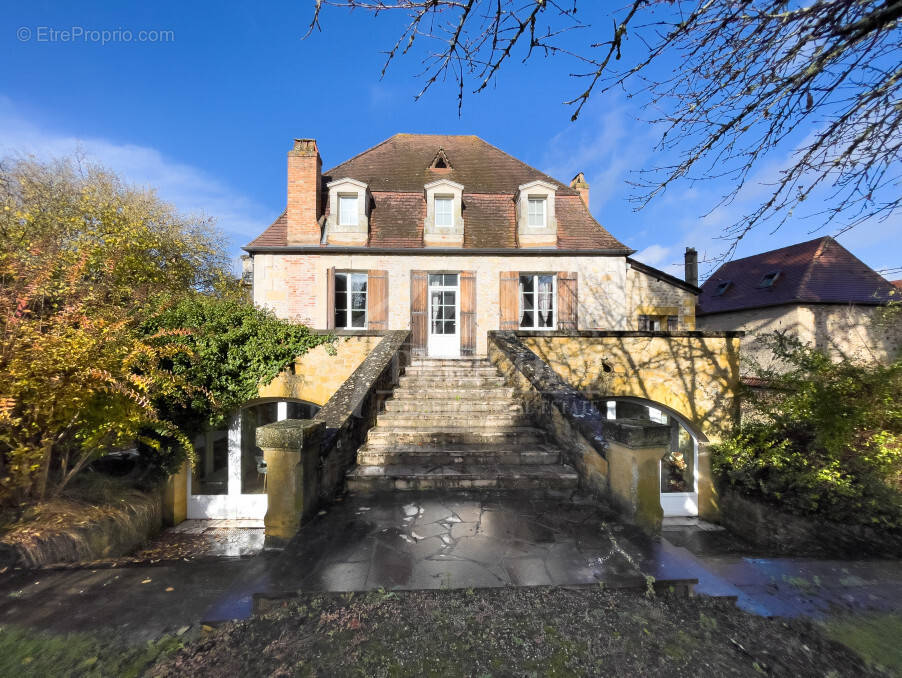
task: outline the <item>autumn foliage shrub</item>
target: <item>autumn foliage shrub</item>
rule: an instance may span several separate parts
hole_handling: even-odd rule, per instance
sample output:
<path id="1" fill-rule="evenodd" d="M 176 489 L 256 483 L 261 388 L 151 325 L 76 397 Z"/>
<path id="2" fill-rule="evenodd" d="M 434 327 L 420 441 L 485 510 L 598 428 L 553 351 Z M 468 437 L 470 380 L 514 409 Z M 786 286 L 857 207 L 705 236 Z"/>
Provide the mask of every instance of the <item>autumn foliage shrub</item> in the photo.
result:
<path id="1" fill-rule="evenodd" d="M 775 504 L 791 512 L 839 522 L 902 529 L 902 358 L 889 362 L 832 362 L 828 356 L 788 335 L 775 334 L 763 340 L 771 350 L 780 369 L 758 370 L 768 385 L 767 389 L 746 393 L 750 411 L 738 433 L 714 447 L 714 468 L 721 481 L 740 493 Z"/>

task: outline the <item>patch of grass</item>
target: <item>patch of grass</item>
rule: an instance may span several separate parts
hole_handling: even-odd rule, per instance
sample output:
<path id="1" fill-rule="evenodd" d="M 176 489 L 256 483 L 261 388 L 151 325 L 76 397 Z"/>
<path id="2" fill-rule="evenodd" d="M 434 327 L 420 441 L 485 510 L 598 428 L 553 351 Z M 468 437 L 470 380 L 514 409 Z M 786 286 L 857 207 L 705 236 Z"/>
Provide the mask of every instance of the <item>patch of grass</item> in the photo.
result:
<path id="1" fill-rule="evenodd" d="M 134 678 L 141 675 L 154 663 L 182 647 L 182 641 L 168 635 L 139 646 L 129 646 L 109 639 L 107 635 L 95 633 L 52 634 L 15 626 L 8 625 L 0 627 L 0 675 L 20 678 L 41 677 L 64 677 L 68 676 Z"/>
<path id="2" fill-rule="evenodd" d="M 890 671 L 896 675 L 902 675 L 902 615 L 895 613 L 848 616 L 840 618 L 832 618 L 823 623 L 824 633 L 834 640 L 852 649 L 871 665 Z"/>

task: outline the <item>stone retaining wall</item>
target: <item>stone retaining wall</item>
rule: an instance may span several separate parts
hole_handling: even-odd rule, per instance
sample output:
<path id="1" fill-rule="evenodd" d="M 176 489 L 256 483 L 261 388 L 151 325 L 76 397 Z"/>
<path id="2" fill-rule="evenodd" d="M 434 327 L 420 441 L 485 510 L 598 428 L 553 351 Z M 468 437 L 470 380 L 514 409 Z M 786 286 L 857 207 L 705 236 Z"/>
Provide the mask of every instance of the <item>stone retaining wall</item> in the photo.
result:
<path id="1" fill-rule="evenodd" d="M 902 557 L 902 530 L 890 531 L 876 530 L 864 525 L 848 525 L 817 520 L 786 513 L 773 506 L 745 497 L 729 489 L 720 491 L 720 515 L 722 524 L 737 535 L 758 546 L 776 554 L 843 557 L 882 556 Z"/>
<path id="2" fill-rule="evenodd" d="M 63 526 L 58 529 L 50 530 L 23 543 L 0 540 L 0 566 L 34 568 L 56 563 L 70 563 L 115 558 L 129 553 L 160 531 L 163 523 L 163 508 L 162 493 L 158 491 L 150 493 L 132 493 L 122 507 L 110 507 L 111 515 L 86 525 Z"/>

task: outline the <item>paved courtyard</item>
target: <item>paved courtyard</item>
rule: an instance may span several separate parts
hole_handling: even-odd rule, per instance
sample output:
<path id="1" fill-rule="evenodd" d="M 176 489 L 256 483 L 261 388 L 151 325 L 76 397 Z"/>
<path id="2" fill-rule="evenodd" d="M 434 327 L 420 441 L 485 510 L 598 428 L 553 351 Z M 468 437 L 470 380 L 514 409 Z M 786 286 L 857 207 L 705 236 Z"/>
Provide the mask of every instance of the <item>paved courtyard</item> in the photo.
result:
<path id="1" fill-rule="evenodd" d="M 285 551 L 263 551 L 260 524 L 190 522 L 167 532 L 132 557 L 84 566 L 0 574 L 0 624 L 11 623 L 60 632 L 110 628 L 143 640 L 196 627 L 201 623 L 248 617 L 255 594 L 280 595 L 301 590 L 419 589 L 549 585 L 636 585 L 653 576 L 658 581 L 696 579 L 698 593 L 734 597 L 741 608 L 757 614 L 813 617 L 869 611 L 902 611 L 902 567 L 897 560 L 826 560 L 771 557 L 735 540 L 727 532 L 692 521 L 669 521 L 661 540 L 651 540 L 578 493 L 563 491 L 555 493 L 397 493 L 380 496 L 349 496 L 313 517 Z"/>

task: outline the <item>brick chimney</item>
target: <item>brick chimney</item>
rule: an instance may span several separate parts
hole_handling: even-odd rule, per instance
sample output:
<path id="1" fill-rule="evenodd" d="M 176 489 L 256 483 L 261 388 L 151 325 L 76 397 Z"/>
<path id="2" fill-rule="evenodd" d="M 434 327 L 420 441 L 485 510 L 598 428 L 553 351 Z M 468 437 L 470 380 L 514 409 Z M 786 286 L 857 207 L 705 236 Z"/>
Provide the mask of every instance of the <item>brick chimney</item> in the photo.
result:
<path id="1" fill-rule="evenodd" d="M 570 182 L 570 188 L 577 190 L 588 210 L 589 204 L 589 186 L 586 180 L 583 172 L 579 172 Z"/>
<path id="2" fill-rule="evenodd" d="M 698 285 L 698 255 L 695 248 L 687 247 L 685 251 L 684 260 L 684 276 L 685 282 L 697 287 Z"/>
<path id="3" fill-rule="evenodd" d="M 322 212 L 321 205 L 321 171 L 322 163 L 315 139 L 295 139 L 293 149 L 288 152 L 287 165 L 287 245 L 320 245 L 321 231 L 318 220 Z"/>

